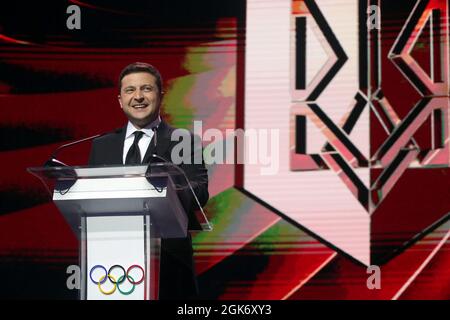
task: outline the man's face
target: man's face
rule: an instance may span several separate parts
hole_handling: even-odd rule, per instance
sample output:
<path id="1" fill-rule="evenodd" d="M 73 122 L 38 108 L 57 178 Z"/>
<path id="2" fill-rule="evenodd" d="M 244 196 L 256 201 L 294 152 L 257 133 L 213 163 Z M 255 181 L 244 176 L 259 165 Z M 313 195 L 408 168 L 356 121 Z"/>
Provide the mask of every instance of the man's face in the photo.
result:
<path id="1" fill-rule="evenodd" d="M 144 72 L 139 72 L 126 75 L 121 82 L 121 91 L 118 98 L 122 109 L 132 124 L 139 128 L 145 127 L 145 126 L 153 121 L 158 117 L 161 101 L 161 94 L 156 83 L 156 78 L 151 74 Z"/>

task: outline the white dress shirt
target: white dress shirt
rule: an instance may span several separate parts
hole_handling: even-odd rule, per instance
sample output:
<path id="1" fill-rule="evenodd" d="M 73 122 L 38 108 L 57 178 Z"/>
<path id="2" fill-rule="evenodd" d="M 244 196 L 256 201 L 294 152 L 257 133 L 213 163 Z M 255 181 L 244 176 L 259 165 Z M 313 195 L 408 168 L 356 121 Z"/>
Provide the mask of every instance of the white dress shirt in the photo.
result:
<path id="1" fill-rule="evenodd" d="M 128 122 L 127 127 L 124 144 L 123 153 L 123 164 L 125 164 L 127 154 L 133 143 L 135 138 L 134 133 L 136 131 L 141 131 L 144 133 L 138 144 L 140 149 L 141 157 L 141 161 L 142 161 L 150 144 L 152 138 L 154 134 L 153 128 L 158 126 L 162 119 L 158 116 L 158 118 L 144 128 L 140 129 L 135 128 L 131 122 Z"/>

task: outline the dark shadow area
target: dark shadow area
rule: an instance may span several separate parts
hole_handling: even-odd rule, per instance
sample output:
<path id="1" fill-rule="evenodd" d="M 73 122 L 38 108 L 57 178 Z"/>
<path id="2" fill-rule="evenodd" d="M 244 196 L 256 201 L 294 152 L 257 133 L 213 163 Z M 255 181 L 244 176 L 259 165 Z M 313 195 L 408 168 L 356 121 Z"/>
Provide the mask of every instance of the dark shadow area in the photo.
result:
<path id="1" fill-rule="evenodd" d="M 8 276 L 3 277 L 0 287 L 0 299 L 46 299 L 69 300 L 78 299 L 78 290 L 68 290 L 66 283 L 67 279 L 70 275 L 65 272 L 67 268 L 70 264 L 74 264 L 77 262 L 47 263 L 39 263 L 28 261 L 13 260 L 10 258 L 0 258 L 0 272 Z"/>
<path id="2" fill-rule="evenodd" d="M 14 126 L 0 126 L 0 151 L 7 151 L 34 147 L 74 139 L 73 130 L 65 128 L 45 127 L 32 127 L 21 125 L 16 125 Z"/>

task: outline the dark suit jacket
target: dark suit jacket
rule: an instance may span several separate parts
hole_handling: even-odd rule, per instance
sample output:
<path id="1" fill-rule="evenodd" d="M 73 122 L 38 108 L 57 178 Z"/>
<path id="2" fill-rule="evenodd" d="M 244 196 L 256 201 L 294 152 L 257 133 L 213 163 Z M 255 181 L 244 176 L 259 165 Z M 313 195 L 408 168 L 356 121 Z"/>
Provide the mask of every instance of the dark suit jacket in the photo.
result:
<path id="1" fill-rule="evenodd" d="M 160 288 L 159 299 L 178 299 L 191 298 L 195 297 L 198 293 L 194 267 L 192 244 L 190 234 L 187 238 L 173 239 L 163 239 L 161 243 Z M 123 150 L 126 131 L 126 126 L 109 134 L 100 137 L 94 140 L 91 151 L 89 161 L 89 165 L 95 166 L 106 165 L 123 165 Z M 197 137 L 194 144 L 194 136 L 190 135 L 192 139 L 191 150 L 191 164 L 182 164 L 178 166 L 183 169 L 189 179 L 201 205 L 204 206 L 209 198 L 208 189 L 208 178 L 207 171 L 204 164 L 193 164 L 194 154 L 194 150 L 201 148 L 201 143 Z M 158 127 L 156 134 L 157 138 L 156 151 L 154 144 L 154 136 L 143 159 L 143 163 L 147 163 L 156 160 L 150 156 L 154 153 L 170 161 L 171 157 L 171 151 L 178 142 L 176 141 L 171 141 L 171 134 L 176 129 L 170 126 L 163 120 Z M 188 189 L 180 199 L 183 206 L 188 214 L 189 220 L 189 225 L 193 226 L 193 211 L 196 205 Z"/>

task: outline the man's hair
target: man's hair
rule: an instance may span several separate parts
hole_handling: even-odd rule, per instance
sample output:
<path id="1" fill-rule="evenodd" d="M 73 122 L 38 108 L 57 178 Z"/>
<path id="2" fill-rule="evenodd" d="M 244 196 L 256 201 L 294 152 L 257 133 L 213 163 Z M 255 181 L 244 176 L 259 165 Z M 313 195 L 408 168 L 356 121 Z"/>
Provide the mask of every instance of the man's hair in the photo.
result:
<path id="1" fill-rule="evenodd" d="M 160 94 L 162 94 L 163 93 L 162 88 L 162 78 L 160 73 L 157 68 L 156 68 L 150 64 L 142 62 L 137 62 L 130 64 L 123 69 L 120 74 L 119 79 L 119 94 L 122 86 L 121 82 L 124 77 L 130 74 L 135 73 L 145 72 L 150 74 L 154 76 L 156 79 L 156 84 L 158 88 Z"/>

